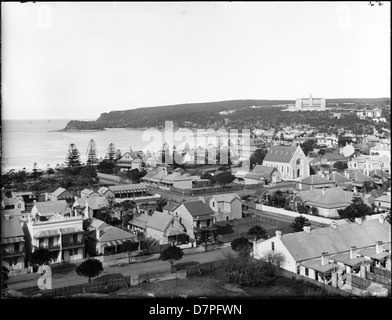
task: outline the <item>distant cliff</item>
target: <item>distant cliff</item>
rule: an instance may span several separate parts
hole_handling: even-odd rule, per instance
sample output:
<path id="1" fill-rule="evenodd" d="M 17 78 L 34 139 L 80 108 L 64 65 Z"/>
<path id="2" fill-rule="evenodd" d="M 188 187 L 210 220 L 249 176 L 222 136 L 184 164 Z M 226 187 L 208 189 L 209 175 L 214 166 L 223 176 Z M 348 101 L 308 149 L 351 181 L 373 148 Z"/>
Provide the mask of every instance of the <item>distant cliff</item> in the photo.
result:
<path id="1" fill-rule="evenodd" d="M 83 121 L 73 120 L 69 122 L 68 122 L 65 128 L 57 131 L 59 131 L 63 132 L 70 131 L 101 131 L 105 130 L 102 124 L 95 121 Z"/>

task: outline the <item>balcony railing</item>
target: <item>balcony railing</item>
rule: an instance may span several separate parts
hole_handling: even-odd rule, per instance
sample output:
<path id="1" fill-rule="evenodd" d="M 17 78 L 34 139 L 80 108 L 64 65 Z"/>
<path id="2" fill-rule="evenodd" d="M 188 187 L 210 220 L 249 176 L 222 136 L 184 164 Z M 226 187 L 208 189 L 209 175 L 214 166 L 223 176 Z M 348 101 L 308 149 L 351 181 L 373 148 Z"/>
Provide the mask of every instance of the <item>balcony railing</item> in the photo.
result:
<path id="1" fill-rule="evenodd" d="M 45 243 L 43 244 L 38 245 L 40 246 L 35 246 L 35 248 L 43 248 L 51 250 L 56 250 L 60 249 L 60 245 L 59 243 L 53 244 L 55 243 L 48 243 L 50 244 Z"/>
<path id="2" fill-rule="evenodd" d="M 21 250 L 4 250 L 2 251 L 2 255 L 3 257 L 7 257 L 16 256 L 25 255 L 25 250 L 23 249 Z"/>
<path id="3" fill-rule="evenodd" d="M 67 241 L 62 243 L 63 250 L 64 248 L 77 247 L 84 246 L 85 244 L 84 240 L 80 240 L 76 241 Z"/>

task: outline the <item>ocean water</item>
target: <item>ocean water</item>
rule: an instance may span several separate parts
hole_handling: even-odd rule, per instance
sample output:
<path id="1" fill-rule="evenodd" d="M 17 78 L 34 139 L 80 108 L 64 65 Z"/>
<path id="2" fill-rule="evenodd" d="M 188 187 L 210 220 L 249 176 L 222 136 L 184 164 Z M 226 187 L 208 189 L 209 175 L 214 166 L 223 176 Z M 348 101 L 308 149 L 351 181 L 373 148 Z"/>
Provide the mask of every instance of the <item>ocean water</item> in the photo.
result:
<path id="1" fill-rule="evenodd" d="M 53 168 L 58 164 L 64 163 L 70 143 L 75 143 L 80 153 L 82 162 L 86 162 L 86 152 L 90 140 L 93 138 L 96 144 L 98 158 L 105 157 L 107 147 L 110 143 L 114 143 L 116 149 L 120 149 L 123 154 L 131 148 L 134 150 L 155 151 L 160 143 L 160 140 L 153 144 L 148 141 L 142 141 L 144 130 L 112 129 L 106 129 L 105 131 L 83 132 L 51 132 L 49 131 L 63 129 L 69 121 L 68 119 L 63 119 L 59 120 L 4 120 L 2 124 L 2 167 L 3 172 L 7 172 L 12 169 L 19 170 L 25 167 L 29 171 L 31 171 L 35 161 L 40 169 L 46 169 L 48 164 Z"/>

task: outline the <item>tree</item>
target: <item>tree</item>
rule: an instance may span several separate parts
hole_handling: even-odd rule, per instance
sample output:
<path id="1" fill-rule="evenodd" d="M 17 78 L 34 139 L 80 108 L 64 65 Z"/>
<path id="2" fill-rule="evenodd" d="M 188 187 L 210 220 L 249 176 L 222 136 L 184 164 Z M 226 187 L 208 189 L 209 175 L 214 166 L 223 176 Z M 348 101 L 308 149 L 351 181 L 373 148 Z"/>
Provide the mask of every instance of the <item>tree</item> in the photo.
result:
<path id="1" fill-rule="evenodd" d="M 270 263 L 278 267 L 282 266 L 285 263 L 286 259 L 284 255 L 282 253 L 271 250 L 263 254 L 263 255 L 261 258 L 261 260 L 266 261 L 264 262 Z"/>
<path id="2" fill-rule="evenodd" d="M 174 245 L 172 245 L 161 253 L 160 258 L 160 260 L 164 261 L 168 261 L 171 265 L 171 271 L 173 274 L 173 265 L 175 261 L 182 259 L 183 255 L 183 250 L 180 248 Z"/>
<path id="3" fill-rule="evenodd" d="M 254 240 L 256 241 L 261 238 L 266 239 L 267 239 L 267 233 L 265 229 L 259 225 L 254 225 L 249 229 L 247 233 L 248 235 L 252 235 L 254 236 Z"/>
<path id="4" fill-rule="evenodd" d="M 37 162 L 34 162 L 33 169 L 33 179 L 35 180 L 40 176 L 40 172 L 38 168 Z"/>
<path id="5" fill-rule="evenodd" d="M 167 199 L 163 198 L 156 200 L 156 209 L 154 210 L 161 212 L 163 212 L 163 208 L 167 203 Z"/>
<path id="6" fill-rule="evenodd" d="M 115 157 L 115 161 L 117 161 L 122 158 L 122 154 L 120 149 L 117 149 Z"/>
<path id="7" fill-rule="evenodd" d="M 138 248 L 138 244 L 139 243 L 128 240 L 122 243 L 121 247 L 122 252 L 127 252 L 128 254 L 128 263 L 130 264 L 132 260 L 131 252 L 137 249 Z"/>
<path id="8" fill-rule="evenodd" d="M 293 222 L 292 222 L 290 226 L 293 230 L 295 232 L 299 232 L 303 231 L 304 226 L 309 226 L 310 224 L 309 220 L 301 215 L 299 215 L 299 216 L 295 218 Z"/>
<path id="9" fill-rule="evenodd" d="M 317 144 L 317 140 L 312 139 L 308 139 L 310 140 L 307 140 L 303 143 L 300 146 L 305 154 L 307 157 L 308 155 L 308 154 L 316 148 Z"/>
<path id="10" fill-rule="evenodd" d="M 31 255 L 30 262 L 34 265 L 38 265 L 40 266 L 44 264 L 49 264 L 55 257 L 54 253 L 45 248 L 37 248 Z"/>
<path id="11" fill-rule="evenodd" d="M 95 141 L 92 139 L 91 139 L 88 145 L 87 150 L 87 159 L 86 164 L 89 165 L 94 165 L 98 163 L 96 146 Z"/>
<path id="12" fill-rule="evenodd" d="M 322 158 L 325 154 L 326 153 L 325 149 L 321 148 L 318 152 L 318 154 L 320 157 L 320 164 L 322 164 Z"/>
<path id="13" fill-rule="evenodd" d="M 110 143 L 107 149 L 106 155 L 105 156 L 105 160 L 106 160 L 110 163 L 114 164 L 114 163 L 116 159 L 116 149 L 114 144 L 112 143 Z"/>
<path id="14" fill-rule="evenodd" d="M 249 251 L 251 247 L 251 245 L 248 239 L 243 237 L 239 237 L 241 238 L 234 239 L 231 243 L 231 246 L 232 250 L 236 251 L 242 257 L 248 257 L 249 255 Z"/>
<path id="15" fill-rule="evenodd" d="M 88 283 L 90 283 L 92 278 L 96 277 L 103 272 L 103 267 L 101 261 L 94 259 L 90 258 L 81 263 L 76 269 L 76 273 L 80 276 L 88 277 Z"/>
<path id="16" fill-rule="evenodd" d="M 272 199 L 272 201 L 273 205 L 277 207 L 284 208 L 286 204 L 287 201 L 283 194 L 283 192 L 279 190 L 278 190 L 273 194 Z"/>
<path id="17" fill-rule="evenodd" d="M 267 149 L 256 149 L 252 154 L 250 157 L 250 168 L 252 168 L 256 165 L 262 165 L 263 163 L 263 161 L 268 151 Z"/>
<path id="18" fill-rule="evenodd" d="M 211 184 L 215 184 L 216 182 L 216 180 L 214 176 L 207 172 L 203 173 L 200 177 L 200 179 L 206 179 L 210 180 Z"/>
<path id="19" fill-rule="evenodd" d="M 81 169 L 81 170 L 78 177 L 78 182 L 83 185 L 87 184 L 87 185 L 91 186 L 95 183 L 99 182 L 99 179 L 95 167 L 91 165 L 89 165 L 85 167 Z"/>
<path id="20" fill-rule="evenodd" d="M 87 234 L 88 233 L 91 226 L 92 220 L 93 219 L 86 219 L 84 220 L 83 221 L 83 230 L 85 233 L 86 236 Z"/>
<path id="21" fill-rule="evenodd" d="M 347 163 L 347 162 L 342 161 L 338 161 L 334 163 L 333 167 L 339 172 L 344 172 L 344 170 L 348 168 Z"/>
<path id="22" fill-rule="evenodd" d="M 374 213 L 372 208 L 365 204 L 363 202 L 360 198 L 355 197 L 350 205 L 344 209 L 339 209 L 338 212 L 339 216 L 343 219 L 347 219 L 351 222 L 354 222 L 356 218 L 364 219 L 366 215 L 371 215 Z"/>
<path id="23" fill-rule="evenodd" d="M 140 179 L 144 176 L 145 176 L 147 172 L 145 170 L 141 171 L 138 169 L 134 169 L 127 172 L 126 173 L 126 177 L 132 181 L 132 183 L 140 183 Z"/>
<path id="24" fill-rule="evenodd" d="M 224 171 L 216 175 L 215 178 L 218 184 L 219 183 L 222 187 L 223 188 L 227 186 L 227 185 L 231 183 L 235 180 L 235 176 L 230 173 L 232 172 L 228 171 Z"/>
<path id="25" fill-rule="evenodd" d="M 104 159 L 103 161 L 99 162 L 98 167 L 97 165 L 97 170 L 102 173 L 109 173 L 107 174 L 113 173 L 113 170 L 116 166 L 113 160 Z"/>
<path id="26" fill-rule="evenodd" d="M 8 288 L 6 287 L 8 287 L 6 282 L 7 282 L 9 278 L 8 275 L 9 271 L 6 267 L 2 266 L 2 272 L 1 285 L 1 289 L 2 291 L 6 289 Z"/>
<path id="27" fill-rule="evenodd" d="M 65 162 L 68 168 L 73 168 L 82 166 L 81 165 L 80 158 L 80 154 L 75 144 L 73 143 L 71 143 L 69 147 Z"/>

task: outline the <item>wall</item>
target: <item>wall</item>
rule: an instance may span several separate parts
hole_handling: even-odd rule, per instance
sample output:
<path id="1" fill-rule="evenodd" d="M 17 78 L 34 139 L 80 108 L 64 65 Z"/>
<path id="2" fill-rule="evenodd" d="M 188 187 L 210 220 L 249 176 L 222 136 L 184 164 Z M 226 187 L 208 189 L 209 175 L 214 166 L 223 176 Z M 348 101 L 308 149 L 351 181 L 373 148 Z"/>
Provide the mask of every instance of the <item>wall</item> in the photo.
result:
<path id="1" fill-rule="evenodd" d="M 159 244 L 165 244 L 169 241 L 167 241 L 167 237 L 164 236 L 162 231 L 158 230 L 148 227 L 146 229 L 146 235 L 150 237 L 158 240 L 159 242 Z"/>
<path id="2" fill-rule="evenodd" d="M 173 187 L 183 189 L 191 189 L 192 187 L 192 180 L 190 179 L 191 180 L 177 181 L 173 182 Z"/>
<path id="3" fill-rule="evenodd" d="M 190 238 L 194 239 L 194 224 L 192 215 L 189 213 L 183 205 L 181 205 L 173 211 L 175 212 L 173 213 L 178 214 L 179 220 L 181 217 L 181 223 L 186 229 L 186 233 Z"/>

